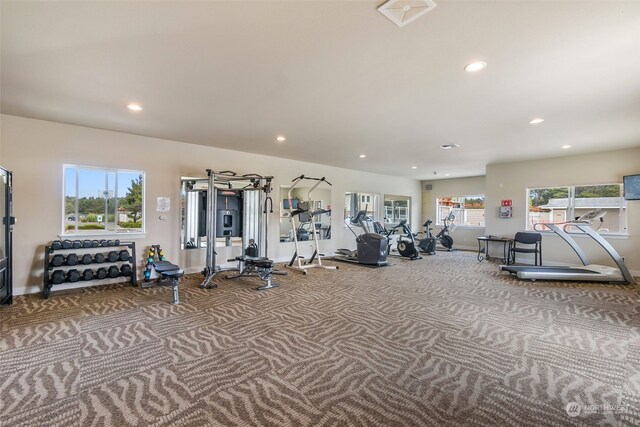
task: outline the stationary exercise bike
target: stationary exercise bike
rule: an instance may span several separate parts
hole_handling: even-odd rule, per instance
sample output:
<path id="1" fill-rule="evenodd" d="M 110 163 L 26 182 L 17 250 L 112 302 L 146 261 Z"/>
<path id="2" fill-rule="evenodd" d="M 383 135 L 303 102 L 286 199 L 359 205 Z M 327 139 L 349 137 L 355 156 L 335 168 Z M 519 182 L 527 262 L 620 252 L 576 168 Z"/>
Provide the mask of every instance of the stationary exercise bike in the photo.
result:
<path id="1" fill-rule="evenodd" d="M 449 230 L 450 224 L 452 224 L 455 219 L 455 215 L 452 210 L 447 217 L 443 219 L 443 227 L 440 231 L 435 237 L 436 241 L 448 251 L 453 251 L 453 238 L 449 234 Z"/>
<path id="2" fill-rule="evenodd" d="M 417 246 L 420 252 L 429 255 L 435 255 L 436 251 L 436 245 L 437 241 L 435 237 L 433 237 L 432 232 L 433 228 L 429 227 L 431 226 L 433 220 L 429 219 L 422 225 L 425 227 L 425 238 L 421 239 L 417 239 Z"/>

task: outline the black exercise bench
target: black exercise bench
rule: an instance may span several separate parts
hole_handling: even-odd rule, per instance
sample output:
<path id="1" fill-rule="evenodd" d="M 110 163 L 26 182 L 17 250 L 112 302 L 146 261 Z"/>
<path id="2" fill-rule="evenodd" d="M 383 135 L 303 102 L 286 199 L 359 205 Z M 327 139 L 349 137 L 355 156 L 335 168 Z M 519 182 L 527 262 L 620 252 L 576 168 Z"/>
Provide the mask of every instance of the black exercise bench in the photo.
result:
<path id="1" fill-rule="evenodd" d="M 179 304 L 179 292 L 178 290 L 180 278 L 184 276 L 184 271 L 179 266 L 166 261 L 158 261 L 153 263 L 155 271 L 159 274 L 158 278 L 151 286 L 155 285 L 158 286 L 168 286 L 172 288 L 173 294 L 173 304 Z"/>
<path id="2" fill-rule="evenodd" d="M 229 262 L 238 261 L 238 274 L 234 275 L 228 275 L 226 279 L 236 279 L 242 277 L 259 277 L 265 284 L 257 288 L 257 290 L 266 290 L 280 286 L 272 282 L 272 278 L 273 274 L 277 274 L 286 275 L 286 272 L 274 271 L 274 261 L 264 257 L 237 256 L 233 259 L 228 260 Z"/>

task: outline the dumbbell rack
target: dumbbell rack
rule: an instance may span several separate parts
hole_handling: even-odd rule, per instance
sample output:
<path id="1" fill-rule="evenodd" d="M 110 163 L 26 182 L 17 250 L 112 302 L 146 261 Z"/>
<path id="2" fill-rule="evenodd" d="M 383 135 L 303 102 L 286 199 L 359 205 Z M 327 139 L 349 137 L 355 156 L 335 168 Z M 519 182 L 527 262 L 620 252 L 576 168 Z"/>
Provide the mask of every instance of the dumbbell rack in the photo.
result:
<path id="1" fill-rule="evenodd" d="M 89 247 L 58 249 L 54 249 L 49 245 L 45 246 L 43 285 L 43 298 L 48 299 L 53 286 L 61 284 L 76 283 L 91 281 L 102 281 L 122 277 L 129 277 L 132 285 L 137 286 L 136 252 L 134 242 L 117 242 L 107 246 Z M 81 270 L 84 268 L 100 268 L 98 266 L 106 268 L 113 265 L 117 266 L 121 266 L 124 264 L 130 264 L 132 271 L 130 276 L 120 273 L 115 277 L 108 276 L 100 280 L 94 272 L 92 279 L 86 281 L 82 276 L 75 282 L 70 281 L 65 277 L 61 283 L 55 284 L 51 281 L 51 273 L 55 270 L 62 270 L 66 272 L 72 267 Z M 77 264 L 70 266 L 65 260 L 62 264 L 55 266 L 51 264 L 52 257 L 57 254 L 70 254 L 77 253 L 79 260 Z M 128 248 L 130 252 L 129 260 L 125 261 L 118 260 L 113 262 L 108 260 L 108 256 L 102 252 L 109 252 L 117 249 Z M 90 254 L 92 257 L 92 262 L 88 264 L 83 264 L 80 260 L 83 254 Z M 96 253 L 102 253 L 106 256 L 103 263 L 97 263 L 94 258 Z"/>

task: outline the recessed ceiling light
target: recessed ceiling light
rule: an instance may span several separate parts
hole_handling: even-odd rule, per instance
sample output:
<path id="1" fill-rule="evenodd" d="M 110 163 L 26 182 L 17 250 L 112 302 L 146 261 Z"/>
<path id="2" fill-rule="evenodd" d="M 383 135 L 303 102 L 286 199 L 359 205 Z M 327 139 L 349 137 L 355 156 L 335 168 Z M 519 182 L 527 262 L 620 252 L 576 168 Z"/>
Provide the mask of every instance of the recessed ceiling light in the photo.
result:
<path id="1" fill-rule="evenodd" d="M 410 168 L 414 169 L 417 169 L 417 166 L 413 166 Z"/>
<path id="2" fill-rule="evenodd" d="M 451 175 L 448 173 L 446 173 L 445 176 L 448 177 Z"/>
<path id="3" fill-rule="evenodd" d="M 284 142 L 286 139 L 286 137 L 282 136 L 277 136 L 276 140 L 279 142 Z"/>
<path id="4" fill-rule="evenodd" d="M 464 67 L 465 71 L 470 72 L 476 72 L 484 69 L 487 65 L 487 63 L 483 61 L 478 61 L 469 64 Z"/>
<path id="5" fill-rule="evenodd" d="M 366 155 L 364 154 L 362 154 L 358 157 L 362 158 L 366 158 Z"/>
<path id="6" fill-rule="evenodd" d="M 543 120 L 545 119 L 539 118 L 535 118 L 533 119 L 528 123 L 533 124 L 539 124 L 545 121 Z"/>
<path id="7" fill-rule="evenodd" d="M 461 146 L 458 144 L 444 144 L 439 147 L 446 150 L 455 148 L 459 148 Z"/>
<path id="8" fill-rule="evenodd" d="M 133 103 L 131 103 L 127 105 L 127 108 L 132 111 L 142 111 L 143 109 L 139 104 Z"/>
<path id="9" fill-rule="evenodd" d="M 564 145 L 560 148 L 563 149 L 568 149 L 573 147 L 570 145 Z"/>

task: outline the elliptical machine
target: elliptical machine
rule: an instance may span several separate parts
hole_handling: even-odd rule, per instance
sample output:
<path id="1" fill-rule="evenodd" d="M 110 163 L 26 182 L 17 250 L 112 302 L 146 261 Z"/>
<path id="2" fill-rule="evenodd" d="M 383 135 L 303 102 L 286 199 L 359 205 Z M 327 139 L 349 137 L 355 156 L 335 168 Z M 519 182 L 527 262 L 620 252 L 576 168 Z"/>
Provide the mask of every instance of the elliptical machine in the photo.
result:
<path id="1" fill-rule="evenodd" d="M 389 242 L 388 255 L 393 256 L 398 256 L 407 258 L 411 260 L 415 260 L 422 259 L 419 253 L 414 235 L 408 224 L 406 219 L 402 219 L 400 222 L 389 230 L 387 230 L 378 223 L 374 223 L 374 227 L 378 233 L 386 236 Z M 396 250 L 398 255 L 393 254 L 390 247 L 391 245 L 391 241 L 390 236 L 394 235 L 398 229 L 402 229 L 403 234 L 400 234 L 396 240 Z"/>
<path id="2" fill-rule="evenodd" d="M 338 249 L 333 257 L 334 260 L 365 265 L 374 267 L 387 266 L 388 242 L 387 237 L 377 233 L 371 233 L 365 221 L 366 216 L 366 209 L 358 212 L 355 218 L 345 222 L 350 231 L 356 236 L 357 249 L 353 251 L 348 249 Z M 357 235 L 348 223 L 349 222 L 363 229 L 364 233 Z"/>

